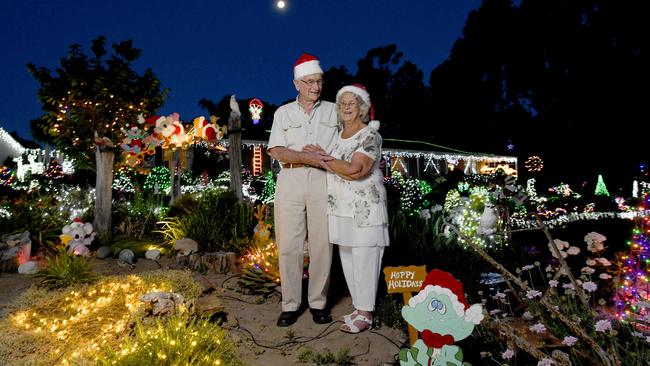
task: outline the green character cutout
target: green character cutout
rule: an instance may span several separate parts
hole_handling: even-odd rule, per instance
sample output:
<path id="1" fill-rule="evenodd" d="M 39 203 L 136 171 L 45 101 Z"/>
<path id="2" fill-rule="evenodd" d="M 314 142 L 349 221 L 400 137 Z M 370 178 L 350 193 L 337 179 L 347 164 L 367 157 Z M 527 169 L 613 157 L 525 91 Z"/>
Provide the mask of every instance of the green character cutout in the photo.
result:
<path id="1" fill-rule="evenodd" d="M 402 316 L 413 327 L 420 332 L 421 336 L 410 349 L 402 349 L 399 354 L 400 366 L 466 366 L 470 364 L 463 361 L 463 352 L 454 342 L 464 339 L 472 333 L 474 326 L 480 323 L 484 317 L 481 304 L 468 305 L 463 292 L 463 285 L 449 273 L 441 270 L 432 270 L 427 276 L 419 293 L 410 299 L 408 305 L 403 307 Z"/>

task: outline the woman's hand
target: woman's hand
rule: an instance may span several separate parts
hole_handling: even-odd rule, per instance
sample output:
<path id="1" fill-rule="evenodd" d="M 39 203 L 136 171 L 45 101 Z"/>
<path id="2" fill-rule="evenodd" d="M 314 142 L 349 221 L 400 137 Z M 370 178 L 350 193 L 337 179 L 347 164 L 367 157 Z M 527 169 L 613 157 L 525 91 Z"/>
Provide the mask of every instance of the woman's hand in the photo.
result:
<path id="1" fill-rule="evenodd" d="M 320 163 L 320 166 L 324 169 L 329 172 L 334 173 L 331 168 L 328 164 L 326 160 L 322 160 Z"/>

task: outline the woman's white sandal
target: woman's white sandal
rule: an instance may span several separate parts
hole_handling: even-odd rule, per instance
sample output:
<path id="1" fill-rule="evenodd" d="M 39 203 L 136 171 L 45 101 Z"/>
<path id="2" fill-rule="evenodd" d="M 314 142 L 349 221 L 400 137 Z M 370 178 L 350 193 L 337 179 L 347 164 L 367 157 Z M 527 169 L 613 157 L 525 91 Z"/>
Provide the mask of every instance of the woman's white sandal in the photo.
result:
<path id="1" fill-rule="evenodd" d="M 339 328 L 343 332 L 354 334 L 360 333 L 361 331 L 368 330 L 372 329 L 373 324 L 372 320 L 363 315 L 357 313 L 357 315 L 353 318 L 345 318 L 345 323 Z M 366 324 L 368 326 L 361 328 L 357 327 L 353 322 L 360 321 Z M 344 326 L 348 326 L 348 329 L 345 329 Z"/>
<path id="2" fill-rule="evenodd" d="M 351 314 L 344 315 L 343 317 L 343 321 L 346 323 L 352 322 L 351 321 L 351 319 L 356 318 L 356 317 L 359 313 L 358 314 L 358 310 L 354 310 Z"/>

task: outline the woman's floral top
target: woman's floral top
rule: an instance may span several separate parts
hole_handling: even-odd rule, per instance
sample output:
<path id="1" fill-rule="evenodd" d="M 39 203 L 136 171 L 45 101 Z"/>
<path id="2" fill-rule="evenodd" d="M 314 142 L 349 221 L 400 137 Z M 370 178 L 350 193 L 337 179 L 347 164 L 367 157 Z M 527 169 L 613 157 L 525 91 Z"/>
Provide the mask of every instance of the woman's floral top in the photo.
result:
<path id="1" fill-rule="evenodd" d="M 350 138 L 344 139 L 339 136 L 334 145 L 331 155 L 338 159 L 351 162 L 353 154 L 361 153 L 371 158 L 374 162 L 373 166 L 367 176 L 358 180 L 346 180 L 335 174 L 329 173 L 327 177 L 329 210 L 328 214 L 337 216 L 354 218 L 359 227 L 387 224 L 386 193 L 383 183 L 383 175 L 379 167 L 381 155 L 382 138 L 375 128 L 365 127 Z"/>

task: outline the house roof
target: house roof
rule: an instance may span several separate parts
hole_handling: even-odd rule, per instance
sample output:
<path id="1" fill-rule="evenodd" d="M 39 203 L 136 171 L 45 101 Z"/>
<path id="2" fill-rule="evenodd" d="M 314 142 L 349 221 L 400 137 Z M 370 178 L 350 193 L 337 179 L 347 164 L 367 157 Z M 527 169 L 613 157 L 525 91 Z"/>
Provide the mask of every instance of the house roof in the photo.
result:
<path id="1" fill-rule="evenodd" d="M 25 149 L 22 145 L 13 138 L 7 131 L 0 127 L 0 165 L 2 165 L 7 157 L 16 157 L 21 155 Z"/>

